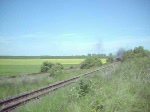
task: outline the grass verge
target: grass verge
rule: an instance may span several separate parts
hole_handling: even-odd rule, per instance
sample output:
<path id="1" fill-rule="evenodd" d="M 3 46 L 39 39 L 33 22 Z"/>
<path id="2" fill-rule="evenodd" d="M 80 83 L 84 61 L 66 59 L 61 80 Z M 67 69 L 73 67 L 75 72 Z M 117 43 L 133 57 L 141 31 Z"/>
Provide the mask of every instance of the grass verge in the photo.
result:
<path id="1" fill-rule="evenodd" d="M 80 90 L 81 88 L 80 81 L 75 84 L 69 86 L 61 89 L 47 96 L 21 107 L 16 110 L 18 112 L 25 112 L 29 111 L 34 112 L 40 112 L 44 111 L 55 112 L 105 112 L 149 112 L 150 110 L 150 73 L 149 69 L 150 65 L 150 59 L 146 58 L 142 59 L 136 59 L 129 62 L 125 62 L 120 64 L 118 67 L 114 67 L 103 70 L 88 79 L 84 79 L 84 80 L 88 80 L 89 84 L 89 90 L 85 95 L 80 97 Z"/>

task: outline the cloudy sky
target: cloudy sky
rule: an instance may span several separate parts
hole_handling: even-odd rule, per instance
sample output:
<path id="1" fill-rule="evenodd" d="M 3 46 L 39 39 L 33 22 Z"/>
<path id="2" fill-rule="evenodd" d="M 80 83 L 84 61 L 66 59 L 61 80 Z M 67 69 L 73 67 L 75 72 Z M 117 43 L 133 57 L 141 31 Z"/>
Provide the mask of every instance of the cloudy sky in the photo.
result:
<path id="1" fill-rule="evenodd" d="M 91 53 L 105 53 L 107 54 L 111 52 L 114 53 L 120 48 L 129 49 L 133 48 L 137 46 L 144 46 L 145 48 L 150 50 L 150 0 L 0 0 L 0 55 L 79 55 Z"/>

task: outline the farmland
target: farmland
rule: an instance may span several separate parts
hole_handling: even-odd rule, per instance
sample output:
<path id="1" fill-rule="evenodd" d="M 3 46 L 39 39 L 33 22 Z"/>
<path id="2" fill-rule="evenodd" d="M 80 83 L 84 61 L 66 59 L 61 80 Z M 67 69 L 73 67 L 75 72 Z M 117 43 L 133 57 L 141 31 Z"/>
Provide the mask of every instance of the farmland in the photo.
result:
<path id="1" fill-rule="evenodd" d="M 58 75 L 54 77 L 51 77 L 50 78 L 49 73 L 40 75 L 41 74 L 37 75 L 33 75 L 35 76 L 29 75 L 23 75 L 19 77 L 7 79 L 8 78 L 1 80 L 0 81 L 0 88 L 1 92 L 0 95 L 0 99 L 6 98 L 12 96 L 16 95 L 29 91 L 36 89 L 40 87 L 43 87 L 48 85 L 51 84 L 74 77 L 88 72 L 101 68 L 102 67 L 93 67 L 95 68 L 85 69 L 84 70 L 77 68 L 73 69 L 63 70 L 61 75 Z"/>
<path id="2" fill-rule="evenodd" d="M 106 69 L 90 77 L 90 79 L 80 79 L 77 83 L 61 89 L 47 96 L 19 108 L 15 111 L 27 112 L 25 111 L 38 112 L 44 111 L 63 112 L 113 112 L 149 112 L 150 110 L 150 91 L 149 87 L 150 81 L 150 73 L 149 69 L 150 65 L 150 61 L 148 57 L 143 59 L 137 59 L 129 61 L 122 63 L 118 66 L 111 68 Z M 84 88 L 81 93 L 82 85 L 86 85 L 87 88 Z"/>
<path id="3" fill-rule="evenodd" d="M 89 69 L 85 70 L 81 70 L 79 67 L 79 64 L 85 59 L 0 59 L 0 73 L 1 78 L 4 76 L 11 76 L 20 75 L 20 77 L 9 79 L 6 78 L 6 79 L 1 80 L 0 85 L 0 90 L 3 91 L 0 95 L 0 99 L 1 99 L 19 94 L 23 93 L 24 92 L 30 91 L 34 89 L 48 85 L 63 80 L 74 77 L 75 76 L 91 71 L 92 71 L 95 69 L 97 69 L 97 67 L 95 68 L 96 67 Z M 48 76 L 50 75 L 49 73 L 40 75 L 42 74 L 31 76 L 25 74 L 28 74 L 40 72 L 40 69 L 43 62 L 47 61 L 55 63 L 59 63 L 63 64 L 64 68 L 65 68 L 62 72 L 62 74 L 54 77 L 55 78 Z M 102 59 L 103 64 L 106 63 L 106 59 Z M 74 69 L 69 69 L 71 65 L 72 65 Z"/>
<path id="4" fill-rule="evenodd" d="M 72 65 L 76 66 L 81 63 L 84 59 L 0 59 L 0 77 L 3 76 L 11 76 L 25 74 L 35 73 L 40 72 L 40 68 L 43 62 L 45 61 L 49 61 L 55 63 L 59 62 L 60 63 L 64 65 L 66 69 L 67 68 L 71 65 Z M 106 59 L 101 59 L 103 64 L 106 63 Z"/>
<path id="5" fill-rule="evenodd" d="M 38 112 L 43 111 L 54 111 L 70 112 L 71 110 L 84 112 L 85 111 L 90 112 L 94 112 L 99 111 L 108 112 L 112 110 L 117 111 L 133 111 L 144 112 L 142 111 L 148 112 L 150 106 L 149 103 L 150 99 L 149 98 L 150 91 L 149 90 L 149 78 L 150 72 L 149 70 L 150 62 L 149 58 L 137 58 L 121 63 L 119 63 L 115 66 L 110 67 L 102 70 L 96 73 L 88 79 L 80 78 L 77 83 L 70 85 L 59 90 L 47 96 L 42 98 L 41 100 L 37 100 L 33 102 L 19 108 L 15 111 L 27 112 L 26 111 Z M 104 66 L 94 67 L 87 69 L 80 69 L 77 64 L 72 64 L 77 66 L 73 69 L 69 69 L 70 63 L 64 65 L 67 69 L 63 69 L 62 74 L 52 77 L 48 74 L 38 75 L 33 76 L 28 75 L 24 75 L 20 77 L 9 79 L 1 80 L 0 85 L 0 90 L 2 91 L 0 95 L 0 99 L 3 99 L 9 97 L 15 96 L 22 93 L 37 89 L 37 88 L 46 86 L 64 80 L 77 76 L 84 73 L 98 69 Z M 24 65 L 14 65 L 17 66 L 26 66 Z M 35 66 L 33 65 L 25 65 L 28 66 Z"/>

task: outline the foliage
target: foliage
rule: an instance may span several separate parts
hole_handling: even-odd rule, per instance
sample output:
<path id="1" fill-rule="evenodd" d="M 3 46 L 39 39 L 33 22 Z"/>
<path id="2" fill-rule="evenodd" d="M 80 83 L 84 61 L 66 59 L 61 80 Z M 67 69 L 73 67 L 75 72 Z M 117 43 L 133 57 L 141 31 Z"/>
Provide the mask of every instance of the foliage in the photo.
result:
<path id="1" fill-rule="evenodd" d="M 32 104 L 28 104 L 19 108 L 18 112 L 24 112 L 28 111 L 37 112 L 47 111 L 52 112 L 102 112 L 149 112 L 150 110 L 150 91 L 149 87 L 150 81 L 150 73 L 148 70 L 150 66 L 150 62 L 149 58 L 139 58 L 141 59 L 136 59 L 122 63 L 119 63 L 119 65 L 114 65 L 113 68 L 111 67 L 105 69 L 90 77 L 91 82 L 88 87 L 90 87 L 90 90 L 82 97 L 77 97 L 80 89 L 75 89 L 78 87 L 80 88 L 79 81 L 79 83 L 70 85 L 61 89 L 60 89 L 53 94 L 47 96 L 40 101 L 40 103 L 36 101 Z M 80 85 L 87 85 L 84 83 Z"/>
<path id="2" fill-rule="evenodd" d="M 92 67 L 99 66 L 103 65 L 102 64 L 102 61 L 97 57 L 89 57 L 85 59 L 81 64 L 80 68 L 83 69 L 88 69 Z"/>
<path id="3" fill-rule="evenodd" d="M 82 59 L 86 58 L 88 56 L 98 56 L 100 58 L 107 58 L 106 54 L 87 54 L 87 56 L 86 55 L 82 55 L 70 56 L 0 56 L 0 59 Z"/>
<path id="4" fill-rule="evenodd" d="M 78 86 L 78 91 L 79 97 L 85 96 L 88 92 L 89 94 L 91 82 L 89 80 L 85 79 L 81 79 L 78 83 L 79 87 Z"/>
<path id="5" fill-rule="evenodd" d="M 108 62 L 106 63 L 112 63 L 113 62 L 113 58 L 112 57 L 108 57 L 106 61 Z"/>
<path id="6" fill-rule="evenodd" d="M 59 81 L 66 80 L 70 78 L 72 78 L 81 74 L 83 74 L 97 69 L 99 68 L 95 68 L 80 70 L 81 69 L 68 70 L 68 69 L 70 65 L 66 64 L 68 65 L 62 65 L 67 69 L 62 70 L 62 74 L 60 75 L 56 75 L 55 78 L 51 78 L 50 75 L 50 73 L 35 75 L 29 75 L 23 74 L 25 75 L 20 75 L 19 77 L 15 78 L 8 78 L 0 77 L 1 78 L 0 83 L 0 99 L 6 98 L 9 97 L 15 96 L 22 93 L 37 89 L 41 87 L 47 86 L 51 84 L 53 84 Z M 23 72 L 25 73 L 27 69 L 28 70 L 27 72 L 32 72 L 32 71 L 30 71 L 30 68 L 33 69 L 33 72 L 36 70 L 39 70 L 40 68 L 40 66 L 39 65 L 37 69 L 36 67 L 34 71 L 34 68 L 31 66 L 11 66 L 9 71 L 7 72 L 12 72 L 10 71 L 14 70 L 14 72 L 19 69 L 21 71 L 16 71 L 20 73 Z M 3 73 L 2 69 L 7 68 L 8 70 L 8 66 L 7 66 L 3 68 L 1 66 L 0 72 Z"/>
<path id="7" fill-rule="evenodd" d="M 50 76 L 52 77 L 57 75 L 61 75 L 62 73 L 62 69 L 64 69 L 63 65 L 59 63 L 55 63 L 57 64 L 53 64 L 55 65 L 53 66 L 49 69 Z"/>
<path id="8" fill-rule="evenodd" d="M 51 68 L 53 68 L 51 67 L 55 65 L 54 64 L 50 62 L 46 61 L 42 63 L 44 64 L 41 66 L 41 72 L 46 72 Z"/>
<path id="9" fill-rule="evenodd" d="M 150 51 L 146 50 L 145 50 L 143 46 L 138 46 L 140 47 L 136 47 L 132 50 L 133 49 L 125 51 L 124 52 L 122 57 L 122 61 L 131 60 L 129 59 L 137 58 L 148 57 L 150 55 Z"/>
<path id="10" fill-rule="evenodd" d="M 71 64 L 70 69 L 74 69 L 74 66 L 72 65 Z"/>

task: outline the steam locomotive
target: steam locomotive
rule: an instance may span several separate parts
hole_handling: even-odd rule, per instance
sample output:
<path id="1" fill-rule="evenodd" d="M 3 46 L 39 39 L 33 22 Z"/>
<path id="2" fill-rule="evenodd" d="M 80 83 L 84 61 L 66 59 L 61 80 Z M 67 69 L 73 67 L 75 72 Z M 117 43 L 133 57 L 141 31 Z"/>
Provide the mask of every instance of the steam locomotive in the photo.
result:
<path id="1" fill-rule="evenodd" d="M 118 62 L 121 62 L 122 61 L 121 58 L 116 58 L 117 63 Z"/>

